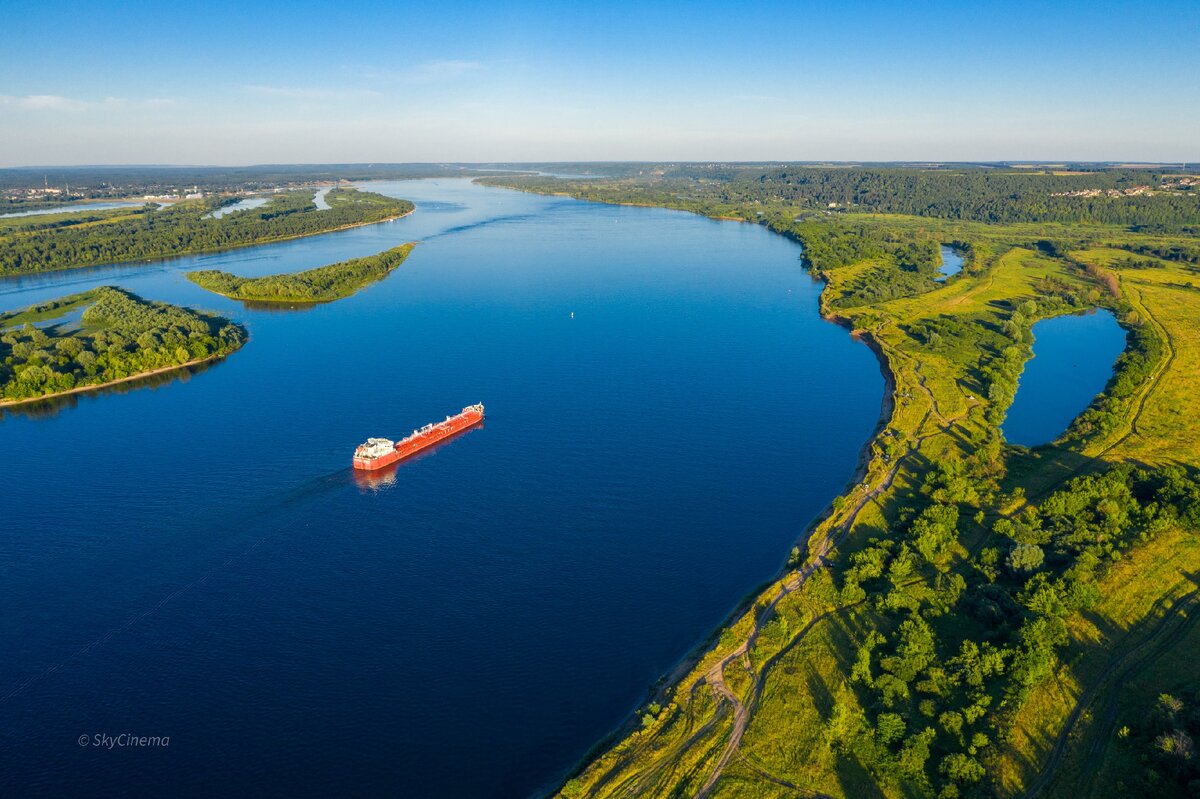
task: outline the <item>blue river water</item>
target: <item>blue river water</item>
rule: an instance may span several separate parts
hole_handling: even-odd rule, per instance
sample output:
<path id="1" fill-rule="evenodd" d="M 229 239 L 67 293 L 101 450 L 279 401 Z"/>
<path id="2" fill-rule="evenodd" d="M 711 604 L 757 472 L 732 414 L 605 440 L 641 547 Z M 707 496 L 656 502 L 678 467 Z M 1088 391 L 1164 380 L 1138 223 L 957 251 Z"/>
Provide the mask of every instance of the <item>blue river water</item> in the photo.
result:
<path id="1" fill-rule="evenodd" d="M 44 275 L 0 282 L 0 309 L 9 310 L 100 284 L 117 284 L 146 297 L 215 310 L 245 323 L 252 337 L 242 350 L 202 371 L 0 417 L 0 443 L 7 465 L 0 507 L 0 795 L 271 795 L 526 796 L 547 788 L 645 699 L 647 687 L 719 624 L 741 597 L 776 572 L 797 535 L 845 485 L 880 412 L 884 382 L 870 350 L 816 314 L 820 287 L 801 269 L 798 246 L 757 226 L 714 221 L 667 210 L 617 207 L 487 188 L 454 179 L 369 184 L 375 190 L 416 201 L 417 211 L 406 219 L 273 245 L 155 263 Z M 259 311 L 203 291 L 183 278 L 189 268 L 219 268 L 250 276 L 302 269 L 378 252 L 410 239 L 422 242 L 389 278 L 343 301 L 296 311 Z M 396 437 L 476 401 L 487 404 L 485 425 L 368 482 L 348 469 L 352 448 L 369 436 Z M 167 746 L 95 746 L 96 735 L 168 737 Z"/>
<path id="2" fill-rule="evenodd" d="M 1006 439 L 1012 443 L 1030 447 L 1050 443 L 1063 433 L 1073 419 L 1086 409 L 1112 376 L 1114 363 L 1126 347 L 1126 334 L 1109 310 L 1044 319 L 1034 324 L 1033 358 L 1027 363 L 1020 378 L 1017 394 L 1002 426 Z"/>

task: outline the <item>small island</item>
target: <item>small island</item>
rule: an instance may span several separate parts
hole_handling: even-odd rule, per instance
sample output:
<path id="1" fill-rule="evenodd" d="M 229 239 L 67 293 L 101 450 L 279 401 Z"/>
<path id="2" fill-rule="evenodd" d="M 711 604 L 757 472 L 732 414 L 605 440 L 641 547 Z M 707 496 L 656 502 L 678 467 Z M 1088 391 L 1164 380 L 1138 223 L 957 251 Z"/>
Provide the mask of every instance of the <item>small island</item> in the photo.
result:
<path id="1" fill-rule="evenodd" d="M 248 337 L 244 328 L 223 318 L 160 302 L 149 301 L 121 289 L 105 286 L 0 316 L 0 407 L 90 390 L 212 360 L 228 354 L 241 347 Z"/>
<path id="2" fill-rule="evenodd" d="M 206 289 L 233 299 L 253 302 L 309 304 L 334 301 L 351 295 L 368 285 L 382 279 L 406 260 L 416 243 L 410 242 L 372 256 L 353 259 L 297 273 L 286 273 L 254 278 L 243 277 L 219 270 L 200 270 L 187 273 L 188 279 Z"/>

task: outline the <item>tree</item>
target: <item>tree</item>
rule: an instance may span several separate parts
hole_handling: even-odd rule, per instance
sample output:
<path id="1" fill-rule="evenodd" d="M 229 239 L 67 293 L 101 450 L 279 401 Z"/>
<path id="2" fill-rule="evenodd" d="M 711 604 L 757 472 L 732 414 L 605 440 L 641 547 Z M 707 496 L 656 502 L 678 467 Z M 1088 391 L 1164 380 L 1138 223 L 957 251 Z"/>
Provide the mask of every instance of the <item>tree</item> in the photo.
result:
<path id="1" fill-rule="evenodd" d="M 906 731 L 906 724 L 902 716 L 896 713 L 889 712 L 880 714 L 876 723 L 875 735 L 879 742 L 885 745 L 889 745 L 902 739 Z"/>
<path id="2" fill-rule="evenodd" d="M 946 756 L 939 765 L 939 771 L 953 782 L 961 784 L 978 782 L 985 774 L 984 767 L 974 758 L 968 755 L 960 753 L 953 753 Z"/>
<path id="3" fill-rule="evenodd" d="M 1029 544 L 1017 543 L 1010 551 L 1006 560 L 1009 569 L 1015 573 L 1025 573 L 1032 572 L 1041 567 L 1044 561 L 1044 554 L 1042 548 L 1035 544 Z"/>

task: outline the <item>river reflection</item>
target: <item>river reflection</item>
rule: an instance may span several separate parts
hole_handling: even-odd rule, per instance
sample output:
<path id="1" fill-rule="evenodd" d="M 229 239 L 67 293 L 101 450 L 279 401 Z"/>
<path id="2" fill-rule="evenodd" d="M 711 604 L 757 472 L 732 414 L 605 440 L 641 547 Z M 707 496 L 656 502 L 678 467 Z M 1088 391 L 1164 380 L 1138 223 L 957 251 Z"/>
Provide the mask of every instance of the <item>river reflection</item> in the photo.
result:
<path id="1" fill-rule="evenodd" d="M 403 460 L 380 469 L 372 470 L 351 469 L 353 479 L 360 489 L 375 491 L 387 489 L 395 485 L 400 471 L 437 455 L 438 451 L 450 446 L 473 431 L 482 430 L 486 421 L 480 421 Z"/>
<path id="2" fill-rule="evenodd" d="M 228 355 L 197 364 L 185 365 L 169 371 L 155 373 L 116 383 L 111 383 L 75 393 L 31 401 L 9 406 L 0 406 L 0 419 L 7 415 L 42 419 L 51 418 L 66 410 L 77 408 L 81 402 L 97 401 L 109 396 L 126 394 L 147 389 L 157 389 L 179 383 L 187 383 L 195 376 L 218 366 Z"/>

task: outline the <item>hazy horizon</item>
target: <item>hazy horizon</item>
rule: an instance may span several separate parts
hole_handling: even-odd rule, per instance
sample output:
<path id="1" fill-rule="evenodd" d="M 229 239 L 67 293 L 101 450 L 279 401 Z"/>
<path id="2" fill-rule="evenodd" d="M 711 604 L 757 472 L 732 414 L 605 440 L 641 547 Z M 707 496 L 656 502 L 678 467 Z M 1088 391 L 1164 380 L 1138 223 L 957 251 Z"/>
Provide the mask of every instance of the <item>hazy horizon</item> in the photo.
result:
<path id="1" fill-rule="evenodd" d="M 305 3 L 84 6 L 51 1 L 10 10 L 0 42 L 0 166 L 321 164 L 330 163 L 711 162 L 1110 162 L 1175 163 L 1200 161 L 1200 54 L 1171 42 L 1169 32 L 1200 29 L 1200 6 L 1178 0 L 1147 7 L 1132 3 L 986 3 L 973 7 L 938 1 L 911 8 L 882 3 L 784 5 L 767 3 L 733 11 L 727 4 L 608 4 L 599 8 L 556 8 L 530 2 L 505 4 L 461 3 L 432 9 L 368 3 L 342 8 Z"/>
<path id="2" fill-rule="evenodd" d="M 124 163 L 102 164 L 95 163 L 27 164 L 0 166 L 1 171 L 148 169 L 244 170 L 277 168 L 360 167 L 418 167 L 431 166 L 495 168 L 509 168 L 515 172 L 547 166 L 623 166 L 639 164 L 654 166 L 669 164 L 717 164 L 735 166 L 764 166 L 781 165 L 811 167 L 918 167 L 927 166 L 950 167 L 1027 166 L 1031 168 L 1076 167 L 1093 166 L 1115 168 L 1129 168 L 1200 169 L 1200 161 L 1099 161 L 1072 159 L 1027 159 L 1004 161 L 991 161 L 979 159 L 955 161 L 929 159 L 917 161 L 888 161 L 813 159 L 698 160 L 678 159 L 646 160 L 635 159 L 608 160 L 565 159 L 557 161 L 476 161 L 336 162 L 330 161 L 239 163 Z M 453 173 L 431 172 L 429 178 L 454 177 Z"/>

